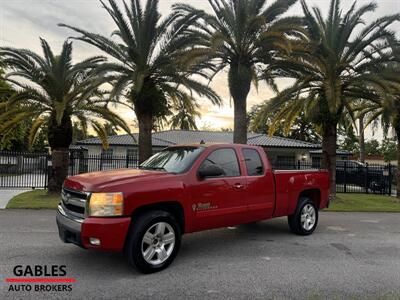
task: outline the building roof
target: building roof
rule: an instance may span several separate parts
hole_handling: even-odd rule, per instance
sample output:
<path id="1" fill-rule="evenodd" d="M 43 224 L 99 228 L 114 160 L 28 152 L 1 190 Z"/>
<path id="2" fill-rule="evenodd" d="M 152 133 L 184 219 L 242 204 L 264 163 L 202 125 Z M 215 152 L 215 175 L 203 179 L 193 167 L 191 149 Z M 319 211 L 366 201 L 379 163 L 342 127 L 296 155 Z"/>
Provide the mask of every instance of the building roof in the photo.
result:
<path id="1" fill-rule="evenodd" d="M 276 147 L 279 148 L 293 148 L 312 149 L 316 149 L 320 148 L 320 144 L 315 144 L 303 141 L 286 138 L 273 136 L 269 136 L 265 134 L 259 134 L 256 136 L 250 137 L 249 135 L 248 140 L 248 144 L 258 146 L 260 146 L 272 148 Z"/>
<path id="2" fill-rule="evenodd" d="M 69 148 L 71 150 L 77 150 L 81 151 L 82 150 L 88 150 L 88 149 L 82 146 L 78 145 L 70 145 Z"/>
<path id="3" fill-rule="evenodd" d="M 337 149 L 336 151 L 336 155 L 349 156 L 353 155 L 352 154 L 352 153 L 346 150 Z M 310 151 L 310 154 L 322 154 L 322 149 L 318 149 L 320 150 L 314 150 Z"/>
<path id="4" fill-rule="evenodd" d="M 166 131 L 156 132 L 152 134 L 152 145 L 156 147 L 166 147 L 172 145 L 183 144 L 200 143 L 201 141 L 211 143 L 233 143 L 233 132 L 211 131 L 195 131 L 173 130 L 168 130 Z M 288 148 L 311 149 L 319 149 L 320 145 L 297 140 L 273 136 L 271 137 L 264 134 L 248 133 L 248 145 L 260 146 L 270 148 Z M 119 135 L 109 136 L 108 139 L 110 145 L 128 146 L 133 146 L 137 145 L 138 135 L 136 132 L 133 136 L 127 134 L 125 135 Z M 92 138 L 81 141 L 77 141 L 77 145 L 100 145 L 101 141 L 97 138 Z"/>
<path id="5" fill-rule="evenodd" d="M 127 134 L 121 135 L 116 135 L 108 136 L 108 139 L 109 145 L 130 146 L 138 145 L 137 144 L 138 138 L 139 138 L 137 133 L 133 133 L 132 135 Z M 156 138 L 153 133 L 152 140 L 152 146 L 166 147 L 175 144 L 168 141 L 161 140 L 157 138 Z M 90 138 L 88 139 L 82 140 L 77 142 L 76 144 L 79 145 L 100 145 L 102 144 L 100 139 L 98 138 Z"/>

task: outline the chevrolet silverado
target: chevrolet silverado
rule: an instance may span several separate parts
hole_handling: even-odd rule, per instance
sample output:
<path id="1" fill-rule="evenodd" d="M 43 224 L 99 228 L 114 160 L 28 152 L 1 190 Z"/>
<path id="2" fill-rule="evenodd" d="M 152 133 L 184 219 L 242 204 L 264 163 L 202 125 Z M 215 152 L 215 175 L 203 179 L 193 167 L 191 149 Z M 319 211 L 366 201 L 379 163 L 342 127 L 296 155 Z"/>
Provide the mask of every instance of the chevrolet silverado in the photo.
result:
<path id="1" fill-rule="evenodd" d="M 174 259 L 179 249 L 182 234 L 215 228 L 259 221 L 277 217 L 288 216 L 288 224 L 292 232 L 301 235 L 309 235 L 315 230 L 318 220 L 318 211 L 328 206 L 329 181 L 328 172 L 324 170 L 273 170 L 263 148 L 253 146 L 233 144 L 199 144 L 171 146 L 156 154 L 140 165 L 138 169 L 122 169 L 88 173 L 70 177 L 65 180 L 57 215 L 57 223 L 61 240 L 67 243 L 74 243 L 84 248 L 108 251 L 124 251 L 129 262 L 141 272 L 148 273 L 159 271 L 167 267 Z"/>

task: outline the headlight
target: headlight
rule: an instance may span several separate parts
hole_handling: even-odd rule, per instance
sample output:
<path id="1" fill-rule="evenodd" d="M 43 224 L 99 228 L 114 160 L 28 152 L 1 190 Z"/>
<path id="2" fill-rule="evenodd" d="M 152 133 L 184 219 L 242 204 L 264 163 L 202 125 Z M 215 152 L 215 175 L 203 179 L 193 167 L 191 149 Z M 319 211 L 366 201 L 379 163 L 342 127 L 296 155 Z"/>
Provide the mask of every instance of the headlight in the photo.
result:
<path id="1" fill-rule="evenodd" d="M 89 206 L 89 216 L 121 216 L 123 213 L 123 193 L 92 193 L 90 197 Z"/>

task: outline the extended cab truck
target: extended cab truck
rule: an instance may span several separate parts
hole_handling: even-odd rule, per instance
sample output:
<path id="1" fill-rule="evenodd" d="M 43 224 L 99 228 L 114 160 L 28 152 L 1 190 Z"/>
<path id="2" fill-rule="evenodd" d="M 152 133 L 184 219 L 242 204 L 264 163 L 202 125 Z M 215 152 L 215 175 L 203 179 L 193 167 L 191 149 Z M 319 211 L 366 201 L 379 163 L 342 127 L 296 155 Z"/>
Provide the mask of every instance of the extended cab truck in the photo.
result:
<path id="1" fill-rule="evenodd" d="M 137 169 L 126 169 L 89 173 L 70 177 L 65 180 L 57 215 L 57 222 L 61 240 L 67 243 L 74 243 L 84 248 L 111 251 L 124 251 L 130 263 L 143 273 L 151 273 L 167 267 L 174 259 L 180 246 L 182 234 L 209 229 L 258 221 L 276 217 L 288 216 L 289 227 L 295 234 L 306 235 L 311 234 L 317 226 L 319 209 L 325 208 L 328 204 L 329 177 L 326 171 L 311 170 L 297 171 L 273 171 L 265 153 L 262 148 L 245 145 L 227 144 L 195 144 L 169 147 L 151 157 Z"/>

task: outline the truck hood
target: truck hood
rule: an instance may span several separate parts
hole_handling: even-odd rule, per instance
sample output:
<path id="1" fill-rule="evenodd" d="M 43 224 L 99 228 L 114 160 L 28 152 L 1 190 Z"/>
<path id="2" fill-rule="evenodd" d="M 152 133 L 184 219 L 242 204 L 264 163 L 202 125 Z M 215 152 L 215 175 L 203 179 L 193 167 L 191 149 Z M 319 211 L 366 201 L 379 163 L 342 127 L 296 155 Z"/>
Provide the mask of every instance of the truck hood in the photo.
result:
<path id="1" fill-rule="evenodd" d="M 111 170 L 87 173 L 82 174 L 69 177 L 65 180 L 64 185 L 65 187 L 81 191 L 100 191 L 104 189 L 109 188 L 120 183 L 127 181 L 155 180 L 172 174 L 162 171 L 147 170 L 133 169 L 118 169 L 114 170 Z"/>

